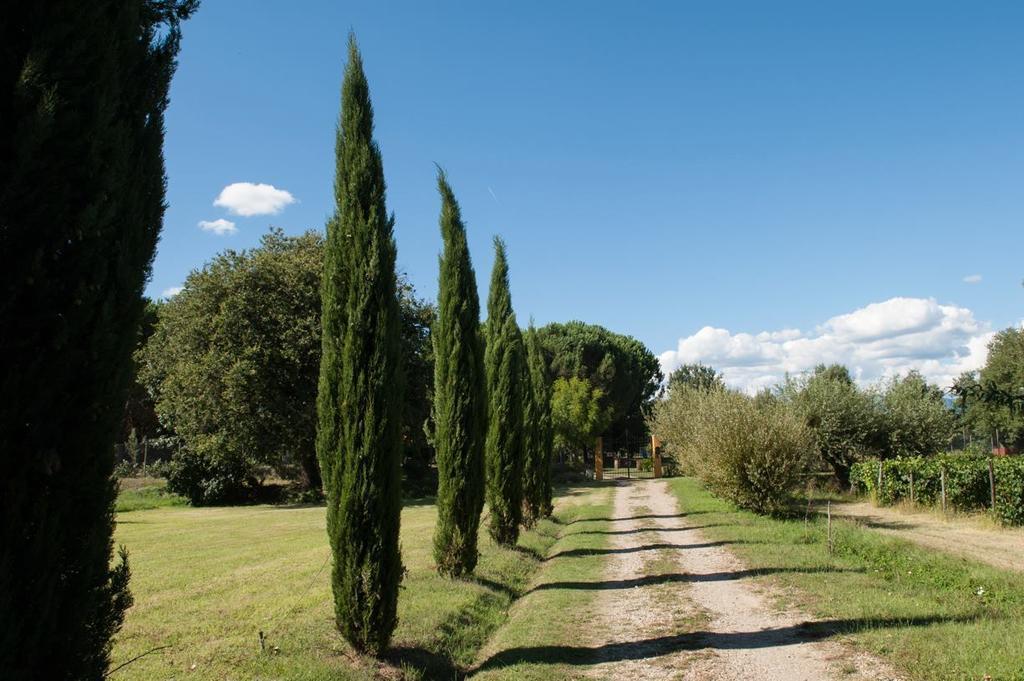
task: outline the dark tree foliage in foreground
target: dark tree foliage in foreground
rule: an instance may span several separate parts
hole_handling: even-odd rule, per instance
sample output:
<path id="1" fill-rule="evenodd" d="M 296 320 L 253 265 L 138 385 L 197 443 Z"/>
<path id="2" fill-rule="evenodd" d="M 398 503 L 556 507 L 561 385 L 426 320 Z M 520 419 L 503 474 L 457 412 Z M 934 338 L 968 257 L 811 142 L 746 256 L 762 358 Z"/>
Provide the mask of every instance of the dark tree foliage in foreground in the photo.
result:
<path id="1" fill-rule="evenodd" d="M 478 558 L 477 536 L 484 499 L 484 473 L 483 452 L 487 426 L 483 344 L 479 334 L 479 305 L 475 273 L 471 263 L 466 234 L 457 202 L 443 172 L 439 172 L 438 185 L 442 203 L 440 221 L 444 250 L 440 260 L 439 289 L 437 316 L 433 332 L 435 367 L 434 394 L 434 439 L 438 472 L 437 508 L 438 518 L 434 538 L 434 556 L 440 573 L 458 577 L 473 572 Z"/>
<path id="2" fill-rule="evenodd" d="M 132 374 L 132 356 L 144 307 L 142 293 L 163 219 L 165 186 L 163 153 L 164 113 L 180 40 L 179 24 L 195 10 L 196 2 L 165 0 L 6 2 L 0 12 L 0 355 L 5 363 L 0 379 L 0 673 L 6 679 L 101 679 L 107 671 L 111 642 L 131 601 L 125 555 L 113 563 L 113 451 Z"/>
<path id="3" fill-rule="evenodd" d="M 386 213 L 384 176 L 380 151 L 373 138 L 373 115 L 366 78 L 354 36 L 350 36 L 336 146 L 336 213 L 328 224 L 322 295 L 322 353 L 319 386 L 317 448 L 327 499 L 327 528 L 333 556 L 332 582 L 337 627 L 355 649 L 379 655 L 386 649 L 397 622 L 398 589 L 403 569 L 398 545 L 401 501 L 401 430 L 403 387 L 401 365 L 400 315 L 395 270 L 396 249 L 393 234 L 393 218 Z"/>
<path id="4" fill-rule="evenodd" d="M 532 527 L 537 520 L 550 514 L 552 510 L 551 463 L 553 440 L 551 413 L 551 386 L 546 364 L 537 332 L 531 323 L 526 335 L 526 380 L 523 384 L 529 392 L 525 400 L 524 431 L 523 516 L 524 525 Z"/>
<path id="5" fill-rule="evenodd" d="M 523 427 L 523 405 L 526 394 L 523 388 L 523 365 L 524 357 L 522 337 L 511 302 L 505 244 L 500 238 L 495 238 L 495 258 L 489 290 L 485 359 L 488 400 L 488 427 L 486 439 L 486 497 L 490 512 L 489 530 L 493 539 L 501 545 L 512 546 L 517 542 L 522 513 Z"/>

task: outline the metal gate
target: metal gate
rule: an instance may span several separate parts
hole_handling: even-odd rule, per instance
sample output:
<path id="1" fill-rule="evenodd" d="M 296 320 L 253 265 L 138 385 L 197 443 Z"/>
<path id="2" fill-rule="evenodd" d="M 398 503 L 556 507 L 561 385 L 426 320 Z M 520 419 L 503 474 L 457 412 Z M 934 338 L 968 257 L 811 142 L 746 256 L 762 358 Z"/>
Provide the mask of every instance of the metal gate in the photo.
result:
<path id="1" fill-rule="evenodd" d="M 655 469 L 650 437 L 634 437 L 602 437 L 603 463 L 603 479 L 634 478 L 655 478 Z"/>

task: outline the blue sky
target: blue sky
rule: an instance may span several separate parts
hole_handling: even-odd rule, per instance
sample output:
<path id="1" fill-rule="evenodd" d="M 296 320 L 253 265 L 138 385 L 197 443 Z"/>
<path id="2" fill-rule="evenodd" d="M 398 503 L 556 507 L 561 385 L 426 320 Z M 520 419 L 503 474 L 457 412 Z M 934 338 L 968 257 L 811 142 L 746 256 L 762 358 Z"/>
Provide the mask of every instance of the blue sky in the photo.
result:
<path id="1" fill-rule="evenodd" d="M 854 2 L 445 3 L 309 1 L 266 3 L 208 0 L 187 26 L 167 120 L 168 211 L 148 293 L 158 297 L 221 249 L 254 246 L 270 224 L 294 233 L 321 226 L 331 212 L 335 129 L 347 31 L 355 30 L 365 59 L 396 228 L 400 265 L 423 296 L 434 297 L 439 240 L 434 162 L 446 167 L 462 207 L 484 298 L 494 233 L 508 241 L 514 304 L 523 323 L 581 319 L 641 338 L 669 368 L 682 361 L 704 360 L 725 369 L 730 382 L 751 389 L 825 357 L 851 364 L 865 381 L 917 366 L 939 381 L 982 360 L 988 333 L 1021 321 L 1024 296 L 1024 3 Z M 240 182 L 272 185 L 295 198 L 278 213 L 241 216 L 213 203 L 226 186 Z M 198 225 L 230 220 L 236 231 L 218 235 Z"/>

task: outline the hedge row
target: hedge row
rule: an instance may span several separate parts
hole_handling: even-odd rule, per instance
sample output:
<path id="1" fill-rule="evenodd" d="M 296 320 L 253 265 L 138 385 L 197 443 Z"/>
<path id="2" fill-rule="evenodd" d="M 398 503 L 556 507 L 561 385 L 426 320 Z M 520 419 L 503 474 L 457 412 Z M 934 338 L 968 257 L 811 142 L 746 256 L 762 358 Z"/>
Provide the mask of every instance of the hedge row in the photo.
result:
<path id="1" fill-rule="evenodd" d="M 1003 524 L 1024 525 L 1024 457 L 997 457 L 957 454 L 949 455 L 902 457 L 881 461 L 882 483 L 880 489 L 878 484 L 879 460 L 868 460 L 857 463 L 851 468 L 851 482 L 855 490 L 871 494 L 879 504 L 885 505 L 911 499 L 911 479 L 913 479 L 913 501 L 923 505 L 941 505 L 941 474 L 945 470 L 947 507 L 963 510 L 990 509 L 991 503 L 989 463 L 992 462 L 995 485 L 995 501 L 994 514 Z"/>

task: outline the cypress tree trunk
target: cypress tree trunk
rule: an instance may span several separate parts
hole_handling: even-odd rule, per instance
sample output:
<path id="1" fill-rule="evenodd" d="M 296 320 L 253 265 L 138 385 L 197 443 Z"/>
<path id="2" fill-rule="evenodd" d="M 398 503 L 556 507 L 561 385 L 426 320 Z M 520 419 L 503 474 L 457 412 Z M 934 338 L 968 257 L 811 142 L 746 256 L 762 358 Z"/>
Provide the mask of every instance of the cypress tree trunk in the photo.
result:
<path id="1" fill-rule="evenodd" d="M 478 558 L 477 538 L 484 497 L 484 470 L 483 453 L 487 424 L 483 343 L 479 335 L 480 314 L 475 275 L 471 262 L 465 231 L 457 202 L 443 172 L 439 172 L 438 183 L 442 201 L 440 221 L 444 250 L 440 263 L 438 309 L 433 332 L 435 362 L 434 389 L 435 448 L 438 473 L 438 520 L 434 537 L 434 556 L 440 573 L 458 577 L 473 572 Z"/>
<path id="2" fill-rule="evenodd" d="M 0 12 L 0 353 L 5 367 L 0 373 L 0 663 L 0 677 L 18 680 L 102 679 L 107 671 L 111 642 L 131 601 L 126 553 L 112 566 L 114 513 L 113 448 L 132 372 L 132 354 L 144 308 L 142 294 L 164 215 L 163 115 L 180 39 L 179 25 L 195 9 L 195 3 L 151 0 L 8 2 Z"/>
<path id="3" fill-rule="evenodd" d="M 180 37 L 179 24 L 195 7 L 195 2 L 69 1 L 6 3 L 0 11 L 0 266 L 0 442 L 0 676 L 6 679 L 101 679 L 109 666 L 111 643 L 131 602 L 127 553 L 112 566 L 115 497 L 114 446 L 132 373 L 132 355 L 144 306 L 142 294 L 164 216 L 164 113 Z"/>
<path id="4" fill-rule="evenodd" d="M 350 36 L 337 138 L 336 215 L 328 222 L 322 302 L 323 350 L 319 385 L 317 447 L 327 499 L 327 528 L 333 556 L 332 584 L 337 627 L 355 649 L 378 655 L 387 647 L 396 624 L 397 595 L 402 569 L 399 547 L 402 380 L 400 361 L 400 316 L 396 284 L 393 218 L 387 215 L 381 154 L 373 138 L 372 110 L 367 83 L 354 36 Z"/>
<path id="5" fill-rule="evenodd" d="M 513 311 L 508 283 L 508 268 L 504 242 L 499 238 L 494 238 L 496 256 L 491 278 L 488 303 L 487 337 L 485 354 L 486 376 L 488 395 L 488 427 L 486 443 L 486 478 L 487 502 L 490 509 L 489 531 L 493 539 L 501 545 L 512 546 L 517 542 L 522 513 L 522 495 L 523 401 L 526 395 L 523 389 L 523 347 L 521 333 Z"/>
<path id="6" fill-rule="evenodd" d="M 548 373 L 537 333 L 531 322 L 526 337 L 526 380 L 524 384 L 530 392 L 525 400 L 526 408 L 524 419 L 523 521 L 527 527 L 531 527 L 541 518 L 551 514 L 551 486 L 550 471 L 551 449 L 550 390 Z"/>

